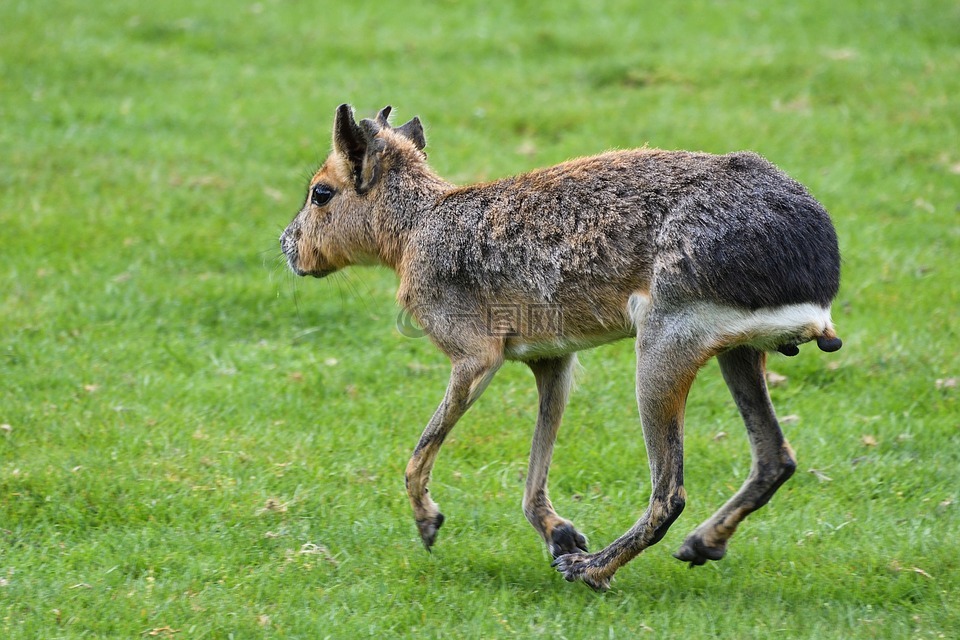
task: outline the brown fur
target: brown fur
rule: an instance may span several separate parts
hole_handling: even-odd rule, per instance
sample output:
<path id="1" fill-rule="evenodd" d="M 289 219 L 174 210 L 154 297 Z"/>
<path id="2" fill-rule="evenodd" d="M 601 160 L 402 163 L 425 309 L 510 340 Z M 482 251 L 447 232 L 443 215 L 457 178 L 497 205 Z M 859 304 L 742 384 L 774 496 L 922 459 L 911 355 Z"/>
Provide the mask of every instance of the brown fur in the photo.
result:
<path id="1" fill-rule="evenodd" d="M 829 318 L 829 305 L 839 286 L 839 252 L 829 216 L 804 188 L 754 153 L 715 155 L 645 149 L 604 153 L 484 184 L 455 187 L 437 176 L 426 163 L 424 130 L 416 118 L 397 128 L 389 126 L 389 106 L 373 120 L 355 121 L 349 105 L 337 110 L 332 153 L 311 181 L 305 205 L 281 236 L 281 246 L 296 274 L 322 277 L 353 264 L 382 264 L 398 272 L 398 302 L 421 323 L 430 339 L 451 359 L 452 370 L 445 396 L 423 433 L 406 468 L 406 486 L 422 541 L 429 550 L 444 519 L 428 491 L 431 469 L 445 437 L 483 391 L 505 359 L 526 362 L 535 374 L 540 402 L 523 502 L 525 515 L 544 540 L 564 577 L 604 590 L 617 569 L 661 538 L 683 509 L 683 415 L 688 392 L 699 368 L 715 354 L 747 427 L 756 462 L 741 490 L 685 540 L 676 557 L 695 565 L 724 556 L 728 539 L 745 516 L 763 505 L 795 469 L 795 460 L 779 429 L 764 383 L 765 349 L 777 349 L 794 356 L 798 344 L 816 339 L 824 351 L 841 346 Z M 587 553 L 585 537 L 555 512 L 547 493 L 547 474 L 578 350 L 635 335 L 637 348 L 637 400 L 650 463 L 652 490 L 648 508 L 630 530 L 598 553 Z"/>

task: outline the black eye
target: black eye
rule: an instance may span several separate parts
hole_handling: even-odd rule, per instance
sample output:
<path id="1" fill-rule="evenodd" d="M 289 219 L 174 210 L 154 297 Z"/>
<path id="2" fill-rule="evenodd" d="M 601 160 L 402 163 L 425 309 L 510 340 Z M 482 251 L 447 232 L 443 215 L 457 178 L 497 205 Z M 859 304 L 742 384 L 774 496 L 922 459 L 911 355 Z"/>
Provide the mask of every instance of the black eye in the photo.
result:
<path id="1" fill-rule="evenodd" d="M 311 190 L 311 203 L 316 206 L 319 207 L 326 205 L 332 198 L 335 194 L 335 190 L 324 184 L 320 183 L 313 186 Z"/>

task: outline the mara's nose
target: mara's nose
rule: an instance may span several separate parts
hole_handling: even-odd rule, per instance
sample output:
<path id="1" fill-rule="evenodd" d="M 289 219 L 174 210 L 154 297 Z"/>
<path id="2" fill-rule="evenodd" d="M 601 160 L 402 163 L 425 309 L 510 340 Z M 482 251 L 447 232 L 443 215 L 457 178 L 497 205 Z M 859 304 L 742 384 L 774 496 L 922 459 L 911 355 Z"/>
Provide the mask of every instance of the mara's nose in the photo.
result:
<path id="1" fill-rule="evenodd" d="M 279 238 L 280 245 L 282 250 L 287 253 L 294 248 L 294 245 L 297 239 L 298 233 L 289 227 L 287 227 L 281 234 Z"/>

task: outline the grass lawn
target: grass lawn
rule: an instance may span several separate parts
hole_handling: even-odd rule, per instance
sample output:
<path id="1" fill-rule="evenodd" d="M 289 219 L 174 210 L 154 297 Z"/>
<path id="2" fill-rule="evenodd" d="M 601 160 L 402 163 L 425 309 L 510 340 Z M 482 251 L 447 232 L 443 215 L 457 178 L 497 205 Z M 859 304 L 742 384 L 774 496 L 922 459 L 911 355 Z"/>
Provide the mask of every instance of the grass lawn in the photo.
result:
<path id="1" fill-rule="evenodd" d="M 960 4 L 945 0 L 643 3 L 433 1 L 401 6 L 375 2 L 104 2 L 3 0 L 0 11 L 0 637 L 7 638 L 147 637 L 686 638 L 957 638 L 960 632 L 960 303 Z M 771 392 L 801 466 L 770 504 L 743 524 L 723 561 L 692 570 L 670 556 L 689 532 L 732 494 L 750 468 L 743 428 L 714 362 L 701 373 L 688 402 L 686 445 L 688 507 L 662 542 L 622 569 L 605 595 L 563 581 L 519 508 L 536 407 L 533 377 L 523 365 L 507 365 L 449 438 L 436 467 L 433 490 L 448 520 L 431 555 L 421 548 L 403 488 L 403 468 L 446 383 L 447 361 L 424 339 L 405 338 L 396 330 L 395 275 L 382 269 L 356 269 L 322 281 L 295 279 L 282 264 L 276 238 L 303 201 L 306 180 L 328 151 L 334 108 L 351 101 L 363 116 L 392 103 L 398 122 L 421 115 L 434 168 L 457 183 L 489 179 L 612 148 L 754 149 L 806 184 L 834 215 L 844 257 L 843 286 L 833 314 L 845 348 L 832 355 L 807 346 L 797 359 L 771 355 L 770 368 L 785 378 Z M 553 503 L 601 548 L 628 528 L 646 506 L 650 484 L 633 393 L 633 346 L 627 341 L 582 354 L 583 374 L 566 415 L 551 476 Z"/>

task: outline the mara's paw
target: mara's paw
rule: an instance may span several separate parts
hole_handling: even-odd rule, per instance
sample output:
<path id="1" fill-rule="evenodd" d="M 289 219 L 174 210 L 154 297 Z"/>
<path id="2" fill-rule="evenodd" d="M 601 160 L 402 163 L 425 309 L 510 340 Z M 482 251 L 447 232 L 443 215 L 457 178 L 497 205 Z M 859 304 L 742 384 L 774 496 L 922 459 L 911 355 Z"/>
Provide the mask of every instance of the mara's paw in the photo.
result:
<path id="1" fill-rule="evenodd" d="M 551 565 L 557 569 L 568 582 L 581 581 L 596 591 L 601 592 L 609 589 L 611 576 L 601 577 L 600 571 L 592 565 L 595 556 L 584 553 L 569 553 L 556 558 Z"/>
<path id="2" fill-rule="evenodd" d="M 673 556 L 681 561 L 690 563 L 690 567 L 699 566 L 703 565 L 709 560 L 716 561 L 722 559 L 726 552 L 726 541 L 720 544 L 711 546 L 707 544 L 699 534 L 695 533 L 687 537 L 683 544 Z"/>
<path id="3" fill-rule="evenodd" d="M 572 523 L 566 522 L 555 527 L 550 531 L 549 538 L 547 545 L 551 555 L 555 558 L 568 554 L 581 552 L 585 554 L 588 550 L 585 536 L 578 532 Z"/>
<path id="4" fill-rule="evenodd" d="M 422 541 L 427 551 L 430 551 L 436 540 L 437 534 L 445 519 L 442 513 L 438 513 L 434 516 L 416 520 L 418 531 Z"/>

